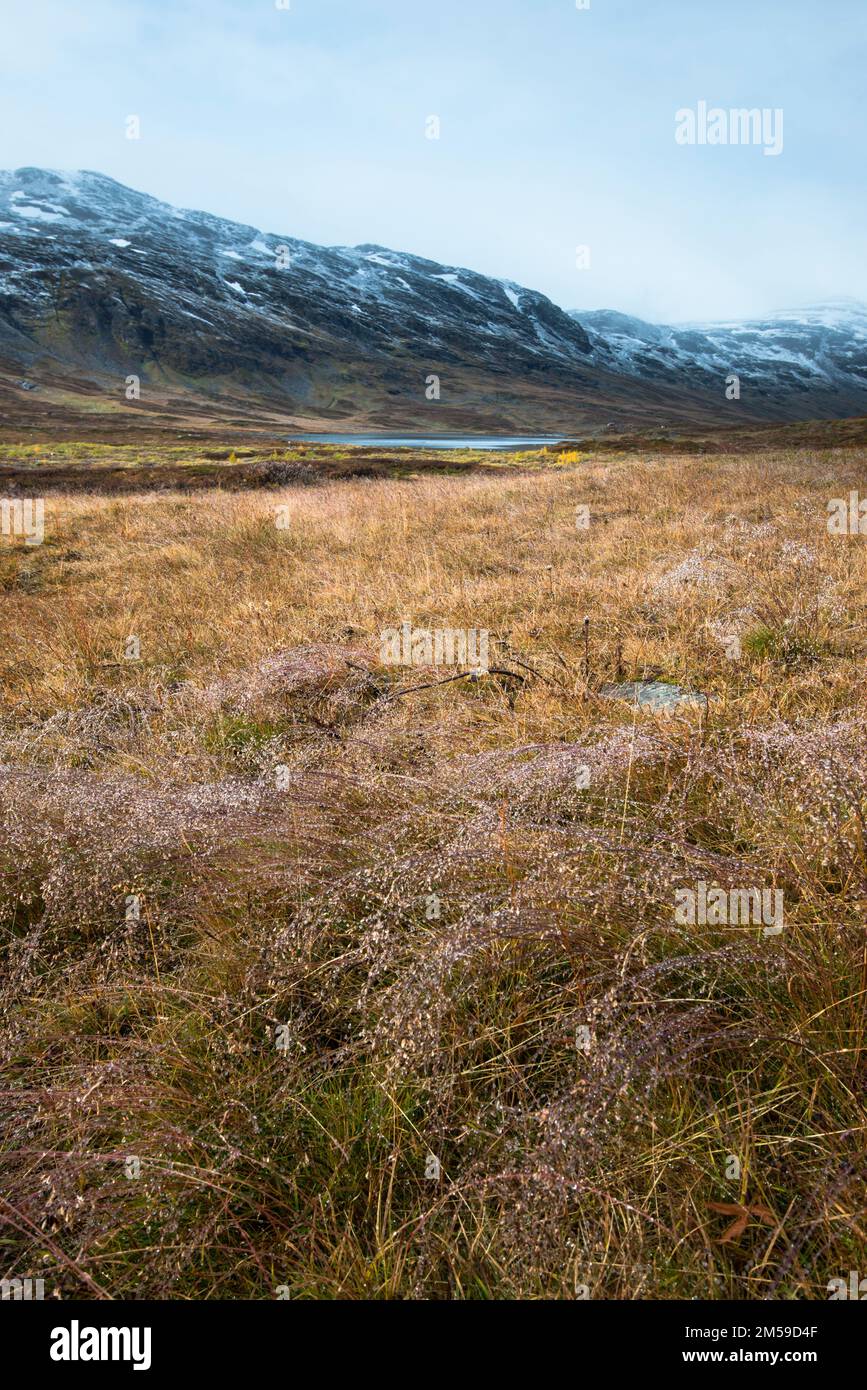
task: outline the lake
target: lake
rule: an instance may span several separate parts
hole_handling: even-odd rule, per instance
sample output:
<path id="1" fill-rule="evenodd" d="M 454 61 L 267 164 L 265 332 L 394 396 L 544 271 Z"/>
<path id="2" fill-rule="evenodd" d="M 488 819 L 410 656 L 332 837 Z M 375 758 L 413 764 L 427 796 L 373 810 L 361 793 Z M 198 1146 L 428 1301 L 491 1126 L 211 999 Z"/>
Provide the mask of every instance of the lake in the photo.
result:
<path id="1" fill-rule="evenodd" d="M 562 436 L 509 437 L 503 436 L 396 436 L 352 434 L 301 434 L 290 437 L 289 443 L 332 444 L 361 447 L 400 448 L 499 450 L 509 450 L 540 447 L 561 442 Z"/>

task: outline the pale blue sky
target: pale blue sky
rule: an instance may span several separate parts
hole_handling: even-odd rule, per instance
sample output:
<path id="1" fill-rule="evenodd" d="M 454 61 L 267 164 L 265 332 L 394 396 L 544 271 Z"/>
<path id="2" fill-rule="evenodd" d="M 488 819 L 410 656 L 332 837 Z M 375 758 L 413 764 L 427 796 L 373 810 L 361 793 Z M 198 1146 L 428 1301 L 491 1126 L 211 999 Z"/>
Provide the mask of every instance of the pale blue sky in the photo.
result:
<path id="1" fill-rule="evenodd" d="M 867 69 L 867 2 L 856 0 L 595 0 L 586 12 L 568 0 L 296 0 L 287 11 L 266 0 L 36 0 L 18 7 L 5 0 L 0 57 L 0 168 L 29 164 L 98 170 L 169 201 L 328 245 L 373 242 L 509 278 L 542 290 L 567 308 L 613 307 L 659 320 L 741 316 L 846 295 L 867 300 L 864 73 Z M 784 148 L 775 159 L 756 147 L 681 147 L 674 140 L 675 111 L 703 100 L 714 106 L 783 108 Z M 140 116 L 141 140 L 125 139 L 125 118 Z M 576 270 L 575 246 L 590 246 L 590 270 Z M 425 139 L 425 119 L 437 114 L 442 138 Z"/>

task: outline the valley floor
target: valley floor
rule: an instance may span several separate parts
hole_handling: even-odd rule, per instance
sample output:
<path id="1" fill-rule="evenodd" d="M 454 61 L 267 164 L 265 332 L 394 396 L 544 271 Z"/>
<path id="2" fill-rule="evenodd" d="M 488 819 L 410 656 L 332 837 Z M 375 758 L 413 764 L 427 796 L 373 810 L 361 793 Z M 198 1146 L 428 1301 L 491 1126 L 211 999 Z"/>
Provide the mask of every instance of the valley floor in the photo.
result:
<path id="1" fill-rule="evenodd" d="M 125 459 L 88 445 L 4 446 L 16 496 L 44 494 L 43 543 L 0 536 L 0 1085 L 0 1273 L 45 1278 L 46 1296 L 208 1298 L 827 1298 L 829 1281 L 865 1268 L 864 1084 L 867 1073 L 867 680 L 867 537 L 827 532 L 828 501 L 867 494 L 867 449 L 781 446 L 758 453 L 673 454 L 585 447 L 515 456 L 385 460 L 361 472 L 349 452 L 246 458 L 227 441 L 212 460 L 158 446 Z M 488 634 L 488 671 L 430 665 L 424 633 Z M 706 697 L 659 714 L 614 697 L 609 685 L 654 678 Z M 782 930 L 731 905 L 762 891 L 782 896 Z M 411 623 L 421 664 L 393 664 L 381 635 Z M 37 473 L 63 464 L 88 473 L 39 488 Z M 722 915 L 700 910 L 715 886 L 727 891 Z M 224 471 L 199 489 L 187 481 L 202 464 Z M 130 474 L 101 489 L 97 472 Z"/>

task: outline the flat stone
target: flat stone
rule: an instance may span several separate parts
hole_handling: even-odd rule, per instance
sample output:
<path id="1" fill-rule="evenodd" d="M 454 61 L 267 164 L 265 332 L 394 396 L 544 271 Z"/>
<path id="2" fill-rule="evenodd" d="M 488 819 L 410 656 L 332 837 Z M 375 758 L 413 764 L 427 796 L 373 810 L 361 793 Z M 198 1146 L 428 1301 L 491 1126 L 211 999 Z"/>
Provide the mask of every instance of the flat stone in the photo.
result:
<path id="1" fill-rule="evenodd" d="M 707 708 L 707 697 L 699 692 L 687 691 L 674 684 L 657 680 L 640 680 L 622 683 L 603 685 L 600 692 L 605 698 L 625 700 L 651 710 L 666 712 L 683 705 L 689 705 Z"/>

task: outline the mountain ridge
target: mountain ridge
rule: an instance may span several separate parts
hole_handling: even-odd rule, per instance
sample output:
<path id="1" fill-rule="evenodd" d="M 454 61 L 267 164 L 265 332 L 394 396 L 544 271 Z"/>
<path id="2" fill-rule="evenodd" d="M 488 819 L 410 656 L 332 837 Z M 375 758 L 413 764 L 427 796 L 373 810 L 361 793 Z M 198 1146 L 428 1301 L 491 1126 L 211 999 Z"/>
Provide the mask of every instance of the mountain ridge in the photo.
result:
<path id="1" fill-rule="evenodd" d="M 597 360 L 646 379 L 650 376 L 675 379 L 686 370 L 707 381 L 718 381 L 721 375 L 738 374 L 755 398 L 772 402 L 786 392 L 808 398 L 838 392 L 842 400 L 867 389 L 867 306 L 854 299 L 838 299 L 751 319 L 739 320 L 693 321 L 674 325 L 656 324 L 613 310 L 569 312 L 589 332 Z"/>
<path id="2" fill-rule="evenodd" d="M 467 429 L 574 433 L 616 427 L 669 426 L 867 414 L 867 336 L 845 343 L 840 328 L 806 324 L 805 363 L 783 357 L 781 326 L 763 356 L 755 327 L 748 343 L 739 324 L 728 330 L 650 325 L 617 311 L 567 312 L 538 290 L 367 242 L 354 247 L 325 247 L 193 209 L 180 209 L 95 171 L 65 172 L 25 167 L 0 173 L 0 420 L 68 414 L 257 419 L 300 427 Z M 731 351 L 751 347 L 739 402 L 725 401 L 725 376 L 738 368 Z M 133 376 L 140 382 L 140 398 L 127 399 L 126 382 Z"/>

